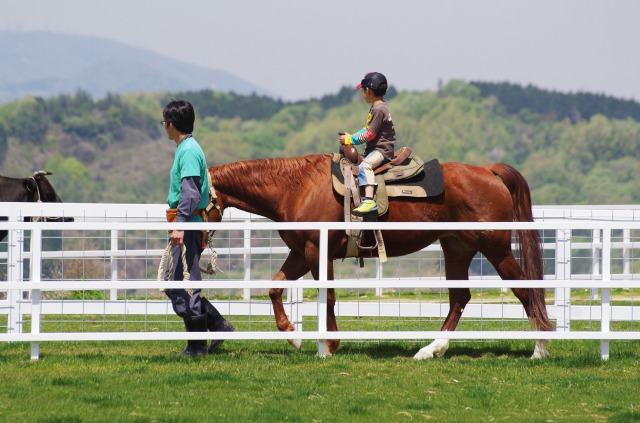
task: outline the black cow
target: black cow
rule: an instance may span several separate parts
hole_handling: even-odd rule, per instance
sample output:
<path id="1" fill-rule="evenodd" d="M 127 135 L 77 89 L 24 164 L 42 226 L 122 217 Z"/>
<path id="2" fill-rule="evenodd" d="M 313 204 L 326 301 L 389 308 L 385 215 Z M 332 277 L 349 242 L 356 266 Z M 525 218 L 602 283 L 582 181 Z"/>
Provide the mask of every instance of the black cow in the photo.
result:
<path id="1" fill-rule="evenodd" d="M 0 176 L 0 202 L 54 202 L 61 203 L 62 201 L 46 177 L 46 175 L 51 175 L 51 172 L 41 171 L 35 171 L 32 177 L 22 178 L 13 178 Z M 73 221 L 73 218 L 45 217 L 46 220 L 65 221 L 63 222 Z M 4 230 L 0 230 L 0 242 L 7 236 L 8 232 Z M 0 216 L 0 221 L 7 221 L 8 217 L 4 216 Z M 28 217 L 25 217 L 25 222 L 32 219 Z"/>

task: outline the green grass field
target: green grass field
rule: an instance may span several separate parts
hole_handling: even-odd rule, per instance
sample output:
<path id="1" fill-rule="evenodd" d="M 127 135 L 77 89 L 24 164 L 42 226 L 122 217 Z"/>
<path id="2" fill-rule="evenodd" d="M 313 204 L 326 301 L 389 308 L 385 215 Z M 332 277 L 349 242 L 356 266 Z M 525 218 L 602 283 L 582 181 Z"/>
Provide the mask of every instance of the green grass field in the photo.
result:
<path id="1" fill-rule="evenodd" d="M 334 357 L 318 358 L 316 342 L 304 341 L 302 351 L 294 351 L 285 341 L 227 341 L 215 355 L 195 358 L 177 356 L 186 341 L 70 342 L 40 342 L 40 360 L 31 362 L 29 343 L 0 343 L 0 422 L 82 422 L 86 421 L 125 422 L 376 422 L 443 421 L 447 422 L 490 421 L 547 422 L 619 422 L 640 421 L 640 341 L 612 341 L 610 361 L 601 361 L 598 341 L 554 341 L 549 345 L 550 359 L 531 361 L 534 341 L 452 341 L 446 357 L 428 361 L 413 361 L 414 354 L 429 341 L 344 341 Z M 43 315 L 42 332 L 184 331 L 182 320 L 171 314 L 157 316 Z M 343 318 L 338 319 L 341 330 L 375 331 L 396 330 L 439 330 L 442 319 L 386 318 Z M 528 330 L 526 319 L 499 320 L 462 318 L 458 330 Z M 234 316 L 232 320 L 240 331 L 276 331 L 275 324 L 271 316 Z M 431 299 L 439 293 L 390 293 L 377 301 Z M 599 322 L 572 322 L 572 330 L 598 330 Z M 612 330 L 638 330 L 637 322 L 612 322 Z M 613 293 L 616 302 L 636 304 L 626 291 Z M 501 301 L 503 294 L 496 290 L 483 292 L 483 300 Z M 313 330 L 318 326 L 314 316 L 305 316 L 304 330 Z M 369 294 L 340 292 L 341 297 L 366 299 Z M 587 290 L 571 299 L 589 304 Z M 24 316 L 24 331 L 30 331 L 30 316 Z M 6 327 L 6 317 L 0 318 L 0 327 Z"/>
<path id="2" fill-rule="evenodd" d="M 337 355 L 323 359 L 316 356 L 316 342 L 306 340 L 301 351 L 294 351 L 283 341 L 227 341 L 216 355 L 194 358 L 177 356 L 185 341 L 134 341 L 128 342 L 59 342 L 41 343 L 41 360 L 29 361 L 29 343 L 0 344 L 0 421 L 67 422 L 99 421 L 150 422 L 261 421 L 336 422 L 482 421 L 567 422 L 598 421 L 623 422 L 640 420 L 640 342 L 612 341 L 610 361 L 600 361 L 598 341 L 557 341 L 550 344 L 551 359 L 530 361 L 533 341 L 467 342 L 453 341 L 446 357 L 429 361 L 416 361 L 411 357 L 428 342 L 401 341 L 383 342 L 344 341 Z"/>

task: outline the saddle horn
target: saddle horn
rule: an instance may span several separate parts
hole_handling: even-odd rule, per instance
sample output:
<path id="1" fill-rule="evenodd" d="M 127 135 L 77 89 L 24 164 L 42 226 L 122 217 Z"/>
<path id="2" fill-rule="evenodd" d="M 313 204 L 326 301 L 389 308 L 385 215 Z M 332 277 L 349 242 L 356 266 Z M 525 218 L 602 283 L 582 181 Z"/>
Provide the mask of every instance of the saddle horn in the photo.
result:
<path id="1" fill-rule="evenodd" d="M 359 162 L 359 157 L 360 159 L 357 149 L 352 145 L 343 145 L 340 147 L 340 151 L 344 156 L 344 157 L 352 163 L 354 164 L 358 164 Z"/>

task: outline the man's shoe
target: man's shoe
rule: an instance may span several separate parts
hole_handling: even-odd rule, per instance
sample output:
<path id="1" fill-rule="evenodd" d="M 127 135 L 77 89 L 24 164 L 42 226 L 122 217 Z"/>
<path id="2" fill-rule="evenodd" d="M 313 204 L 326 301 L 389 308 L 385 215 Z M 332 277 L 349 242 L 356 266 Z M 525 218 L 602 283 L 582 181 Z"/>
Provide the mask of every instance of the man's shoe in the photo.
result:
<path id="1" fill-rule="evenodd" d="M 377 208 L 377 204 L 374 200 L 368 199 L 366 199 L 361 203 L 359 207 L 353 210 L 353 213 L 363 215 L 370 212 L 377 211 L 378 207 Z"/>
<path id="2" fill-rule="evenodd" d="M 185 327 L 188 332 L 207 332 L 207 315 L 202 315 L 190 317 L 184 319 Z M 207 354 L 207 340 L 187 340 L 187 347 L 182 351 L 181 355 L 192 356 L 198 356 Z"/>
<path id="3" fill-rule="evenodd" d="M 215 307 L 205 298 L 201 296 L 202 305 L 207 317 L 207 329 L 211 332 L 233 332 L 236 328 L 223 317 Z M 207 350 L 208 353 L 210 354 L 220 348 L 224 341 L 223 339 L 213 339 Z"/>
<path id="4" fill-rule="evenodd" d="M 207 346 L 205 340 L 188 340 L 187 347 L 179 354 L 185 356 L 202 356 L 207 354 Z"/>
<path id="5" fill-rule="evenodd" d="M 224 340 L 222 339 L 213 339 L 207 350 L 208 354 L 214 353 L 223 344 Z M 235 331 L 235 327 L 228 321 L 224 320 L 224 322 L 220 325 L 216 331 L 223 332 L 231 332 Z"/>

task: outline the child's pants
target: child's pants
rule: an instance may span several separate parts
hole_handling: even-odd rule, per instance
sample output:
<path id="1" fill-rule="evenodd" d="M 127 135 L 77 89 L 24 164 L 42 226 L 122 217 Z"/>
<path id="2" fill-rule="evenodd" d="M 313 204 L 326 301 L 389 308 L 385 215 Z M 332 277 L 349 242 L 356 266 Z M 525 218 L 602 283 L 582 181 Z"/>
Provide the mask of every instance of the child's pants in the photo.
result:
<path id="1" fill-rule="evenodd" d="M 373 169 L 383 163 L 385 161 L 384 157 L 379 151 L 375 150 L 368 154 L 364 160 L 360 163 L 359 167 L 358 178 L 359 186 L 369 185 L 373 186 L 377 185 L 375 181 L 375 177 Z"/>

